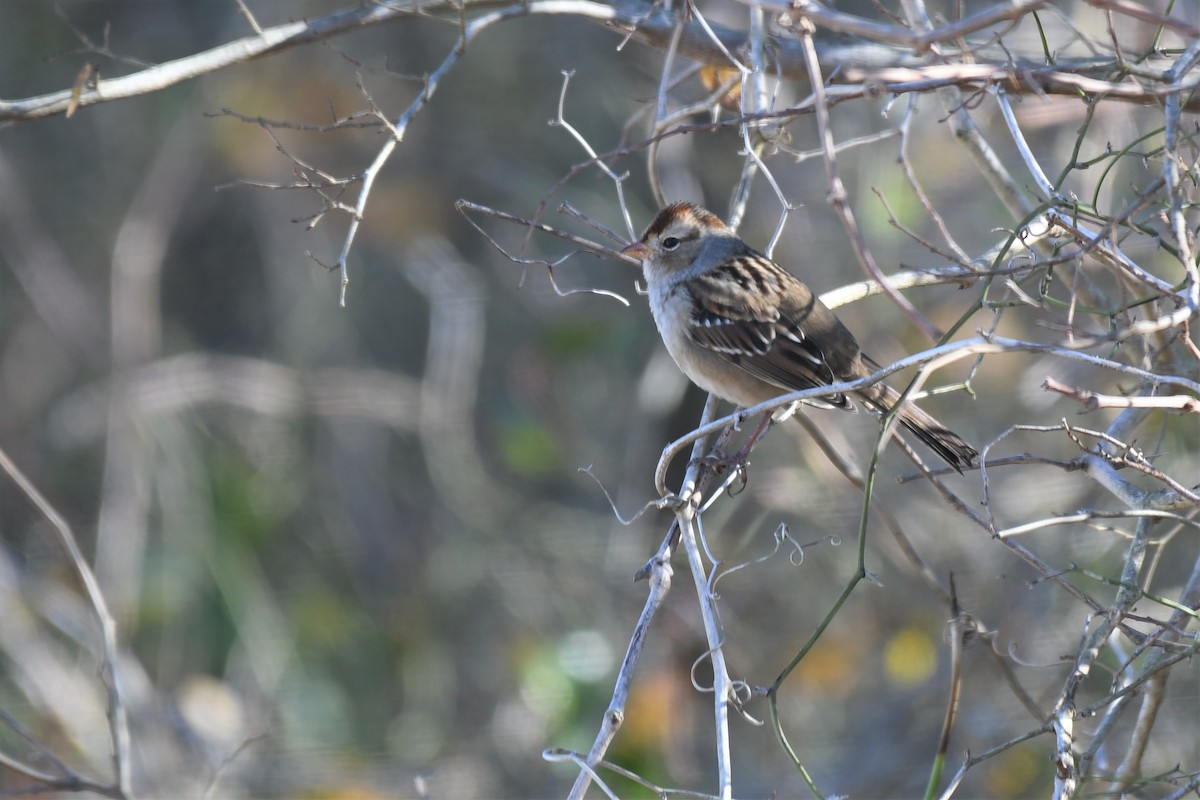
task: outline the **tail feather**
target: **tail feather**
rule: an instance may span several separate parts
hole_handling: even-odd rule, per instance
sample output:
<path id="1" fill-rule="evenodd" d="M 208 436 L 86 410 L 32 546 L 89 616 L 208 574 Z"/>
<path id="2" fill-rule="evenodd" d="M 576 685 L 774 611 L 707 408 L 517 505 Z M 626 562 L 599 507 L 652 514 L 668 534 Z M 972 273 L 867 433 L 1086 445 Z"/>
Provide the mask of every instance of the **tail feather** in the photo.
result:
<path id="1" fill-rule="evenodd" d="M 961 437 L 946 427 L 931 415 L 908 403 L 897 415 L 897 421 L 938 455 L 945 462 L 961 474 L 964 468 L 972 467 L 978 457 L 978 451 Z M 880 397 L 863 397 L 876 410 L 886 414 L 899 399 L 899 393 L 889 387 L 883 386 L 884 391 Z"/>

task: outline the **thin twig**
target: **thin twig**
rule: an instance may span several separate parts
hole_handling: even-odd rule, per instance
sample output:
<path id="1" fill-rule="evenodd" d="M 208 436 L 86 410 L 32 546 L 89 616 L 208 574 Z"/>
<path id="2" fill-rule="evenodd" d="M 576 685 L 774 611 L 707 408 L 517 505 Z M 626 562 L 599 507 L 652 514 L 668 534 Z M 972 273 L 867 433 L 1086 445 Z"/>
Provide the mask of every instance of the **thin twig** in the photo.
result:
<path id="1" fill-rule="evenodd" d="M 64 518 L 0 447 L 0 467 L 46 518 L 57 533 L 83 586 L 100 628 L 105 685 L 108 701 L 107 715 L 113 752 L 114 784 L 106 794 L 113 797 L 128 798 L 132 796 L 130 777 L 130 738 L 127 713 L 122 692 L 116 626 L 94 573 L 84 557 L 71 528 Z"/>
<path id="2" fill-rule="evenodd" d="M 1200 399 L 1187 395 L 1155 396 L 1120 396 L 1106 395 L 1064 384 L 1048 376 L 1043 382 L 1042 388 L 1061 394 L 1081 404 L 1085 413 L 1105 408 L 1147 408 L 1171 410 L 1187 413 L 1200 413 Z"/>
<path id="3" fill-rule="evenodd" d="M 814 97 L 819 136 L 825 151 L 825 161 L 829 193 L 829 201 L 837 214 L 861 264 L 869 276 L 880 284 L 891 301 L 932 341 L 938 341 L 942 335 L 941 331 L 920 313 L 911 302 L 890 285 L 866 245 L 847 201 L 847 193 L 838 173 L 836 154 L 820 67 L 813 39 L 813 29 L 811 25 L 802 25 L 800 35 L 810 73 L 810 79 Z"/>

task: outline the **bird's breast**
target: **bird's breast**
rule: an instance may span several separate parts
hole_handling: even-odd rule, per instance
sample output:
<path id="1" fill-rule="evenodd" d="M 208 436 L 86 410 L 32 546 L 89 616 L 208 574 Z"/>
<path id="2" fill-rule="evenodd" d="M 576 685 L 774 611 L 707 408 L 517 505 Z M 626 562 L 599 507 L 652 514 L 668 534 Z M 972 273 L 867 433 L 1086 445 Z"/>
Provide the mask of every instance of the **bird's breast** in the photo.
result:
<path id="1" fill-rule="evenodd" d="M 752 406 L 781 394 L 783 390 L 765 383 L 739 367 L 732 361 L 697 344 L 688 333 L 695 304 L 683 285 L 664 287 L 651 285 L 649 299 L 652 313 L 666 348 L 679 368 L 699 387 L 739 406 Z"/>

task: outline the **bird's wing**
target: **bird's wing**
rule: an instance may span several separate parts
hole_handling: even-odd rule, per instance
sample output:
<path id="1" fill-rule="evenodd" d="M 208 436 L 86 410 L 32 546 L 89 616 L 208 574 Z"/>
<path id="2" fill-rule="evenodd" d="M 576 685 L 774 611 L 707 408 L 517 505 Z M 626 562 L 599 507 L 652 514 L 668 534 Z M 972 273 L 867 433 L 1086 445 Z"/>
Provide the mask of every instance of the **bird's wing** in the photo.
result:
<path id="1" fill-rule="evenodd" d="M 753 254 L 734 259 L 705 274 L 689 280 L 687 288 L 693 303 L 688 332 L 695 344 L 719 355 L 758 378 L 786 392 L 828 385 L 838 380 L 819 342 L 805 332 L 803 324 L 818 308 L 833 317 L 804 285 L 763 256 Z M 821 399 L 824 404 L 845 408 L 850 403 L 841 393 Z M 751 259 L 757 262 L 753 271 L 744 268 Z"/>

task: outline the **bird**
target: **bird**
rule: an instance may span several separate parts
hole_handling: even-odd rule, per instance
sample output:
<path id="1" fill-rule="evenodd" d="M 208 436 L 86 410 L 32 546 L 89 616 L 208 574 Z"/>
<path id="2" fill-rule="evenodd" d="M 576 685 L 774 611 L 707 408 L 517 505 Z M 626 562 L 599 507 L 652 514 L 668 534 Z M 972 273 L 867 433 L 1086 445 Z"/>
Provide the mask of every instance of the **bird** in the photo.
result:
<path id="1" fill-rule="evenodd" d="M 639 240 L 622 249 L 622 254 L 641 262 L 652 314 L 665 346 L 680 370 L 701 388 L 740 407 L 751 407 L 786 393 L 860 379 L 880 369 L 878 365 L 862 353 L 856 339 L 835 314 L 798 278 L 747 244 L 715 214 L 692 202 L 675 202 L 658 211 Z M 897 413 L 897 421 L 959 473 L 974 464 L 979 454 L 972 445 L 921 409 L 907 402 Z M 900 400 L 900 393 L 881 382 L 851 393 L 833 393 L 809 404 L 854 411 L 856 401 L 878 414 L 888 413 Z"/>

